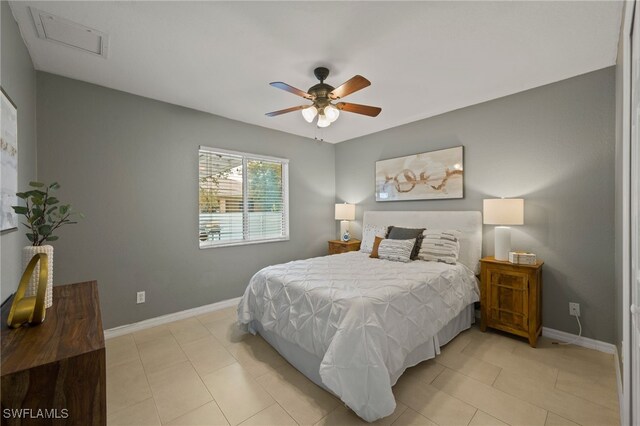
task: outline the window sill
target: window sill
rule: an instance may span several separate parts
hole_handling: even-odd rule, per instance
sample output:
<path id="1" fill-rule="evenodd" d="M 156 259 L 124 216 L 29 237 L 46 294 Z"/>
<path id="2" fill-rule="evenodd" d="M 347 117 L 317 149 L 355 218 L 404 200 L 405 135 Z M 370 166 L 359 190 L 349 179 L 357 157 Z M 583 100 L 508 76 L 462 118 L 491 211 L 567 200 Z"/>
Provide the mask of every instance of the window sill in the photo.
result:
<path id="1" fill-rule="evenodd" d="M 289 241 L 290 239 L 288 236 L 286 237 L 256 240 L 242 241 L 216 242 L 204 242 L 200 243 L 199 248 L 202 249 L 207 249 L 223 247 L 241 246 L 248 245 L 277 242 Z"/>

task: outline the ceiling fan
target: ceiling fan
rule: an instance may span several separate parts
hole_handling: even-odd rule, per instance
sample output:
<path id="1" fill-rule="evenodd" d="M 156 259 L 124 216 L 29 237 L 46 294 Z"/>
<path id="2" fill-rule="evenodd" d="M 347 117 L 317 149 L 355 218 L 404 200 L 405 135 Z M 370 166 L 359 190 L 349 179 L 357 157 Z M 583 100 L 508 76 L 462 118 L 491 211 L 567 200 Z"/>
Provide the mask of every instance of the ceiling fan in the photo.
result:
<path id="1" fill-rule="evenodd" d="M 266 115 L 272 117 L 298 110 L 302 110 L 302 114 L 305 120 L 310 123 L 318 116 L 317 127 L 327 127 L 338 118 L 340 111 L 344 111 L 375 117 L 381 112 L 381 108 L 370 106 L 343 102 L 331 103 L 364 88 L 370 85 L 370 81 L 358 74 L 343 84 L 335 88 L 323 82 L 329 76 L 329 70 L 324 67 L 319 67 L 314 70 L 315 77 L 321 82 L 309 88 L 307 92 L 301 90 L 282 82 L 272 82 L 270 85 L 304 98 L 313 102 L 311 105 L 302 105 L 267 113 Z"/>

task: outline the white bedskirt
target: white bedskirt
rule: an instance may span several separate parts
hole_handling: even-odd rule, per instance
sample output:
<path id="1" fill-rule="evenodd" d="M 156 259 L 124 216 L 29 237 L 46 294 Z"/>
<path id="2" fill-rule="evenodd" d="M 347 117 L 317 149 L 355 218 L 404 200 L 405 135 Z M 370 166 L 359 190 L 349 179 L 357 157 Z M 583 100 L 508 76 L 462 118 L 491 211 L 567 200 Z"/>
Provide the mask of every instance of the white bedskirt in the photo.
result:
<path id="1" fill-rule="evenodd" d="M 405 370 L 422 362 L 436 357 L 440 352 L 440 348 L 448 343 L 461 332 L 470 328 L 475 321 L 475 313 L 474 304 L 470 304 L 456 317 L 452 320 L 432 339 L 419 346 L 406 356 L 402 370 L 396 373 L 391 381 L 393 386 Z M 249 331 L 254 334 L 258 333 L 288 361 L 293 366 L 316 384 L 326 390 L 332 392 L 323 383 L 319 373 L 321 358 L 284 339 L 273 332 L 264 329 L 258 321 L 252 321 L 249 325 Z"/>

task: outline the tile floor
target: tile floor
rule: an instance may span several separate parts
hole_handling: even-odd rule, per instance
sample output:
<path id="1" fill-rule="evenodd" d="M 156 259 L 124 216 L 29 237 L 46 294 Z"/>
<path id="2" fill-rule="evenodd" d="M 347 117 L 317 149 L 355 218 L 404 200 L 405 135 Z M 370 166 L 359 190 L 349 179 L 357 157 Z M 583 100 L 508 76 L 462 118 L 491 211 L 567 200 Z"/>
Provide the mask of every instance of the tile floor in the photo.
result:
<path id="1" fill-rule="evenodd" d="M 364 423 L 332 395 L 318 387 L 291 366 L 261 338 L 241 333 L 234 325 L 235 307 L 112 339 L 107 341 L 107 404 L 109 425 L 347 425 Z M 525 341 L 492 332 L 483 333 L 474 326 L 444 347 L 440 356 L 407 370 L 393 389 L 398 404 L 392 415 L 375 423 L 387 425 L 598 425 L 619 425 L 618 400 L 613 356 L 574 346 L 559 346 L 542 337 L 537 349 L 530 348 Z"/>

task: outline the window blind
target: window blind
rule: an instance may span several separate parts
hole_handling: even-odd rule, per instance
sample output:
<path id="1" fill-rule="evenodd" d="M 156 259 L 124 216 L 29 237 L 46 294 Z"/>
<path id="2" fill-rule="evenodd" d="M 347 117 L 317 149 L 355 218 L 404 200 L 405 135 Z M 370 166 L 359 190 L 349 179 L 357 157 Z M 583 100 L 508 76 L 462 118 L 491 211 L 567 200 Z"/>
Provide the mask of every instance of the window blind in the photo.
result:
<path id="1" fill-rule="evenodd" d="M 200 147 L 199 154 L 199 239 L 201 247 L 228 245 L 283 239 L 288 239 L 288 160 L 210 148 Z"/>

